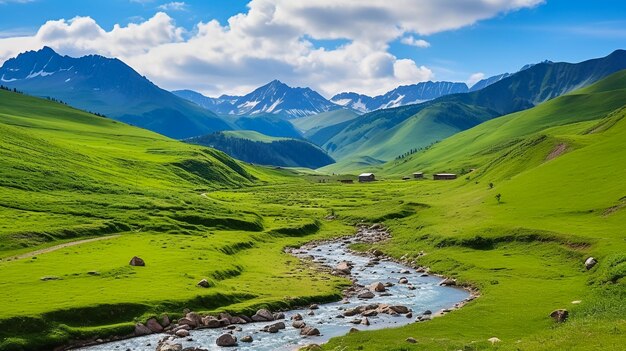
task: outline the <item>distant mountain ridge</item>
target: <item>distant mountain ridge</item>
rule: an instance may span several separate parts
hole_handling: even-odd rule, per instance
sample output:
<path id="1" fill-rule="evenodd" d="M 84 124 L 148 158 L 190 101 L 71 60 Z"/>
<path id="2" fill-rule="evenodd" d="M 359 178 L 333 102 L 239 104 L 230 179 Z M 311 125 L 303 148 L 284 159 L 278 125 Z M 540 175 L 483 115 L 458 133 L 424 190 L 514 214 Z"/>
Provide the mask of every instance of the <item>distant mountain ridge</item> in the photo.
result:
<path id="1" fill-rule="evenodd" d="M 119 60 L 96 55 L 92 55 L 76 58 L 60 55 L 47 46 L 37 51 L 28 51 L 6 61 L 0 68 L 0 83 L 36 96 L 47 96 L 62 100 L 78 108 L 95 112 L 175 138 L 182 138 L 209 133 L 215 131 L 232 129 L 231 125 L 211 112 L 176 96 L 169 92 L 160 88 Z"/>
<path id="2" fill-rule="evenodd" d="M 436 82 L 429 81 L 410 85 L 400 86 L 382 95 L 371 97 L 366 95 L 349 92 L 340 93 L 332 97 L 331 101 L 339 105 L 343 106 L 365 113 L 377 110 L 402 106 L 419 103 L 438 98 L 445 95 L 468 92 L 469 88 L 465 83 L 444 81 Z"/>
<path id="3" fill-rule="evenodd" d="M 290 119 L 303 117 L 325 112 L 341 109 L 342 107 L 328 100 L 315 91 L 309 88 L 291 87 L 278 80 L 274 80 L 243 96 L 233 96 L 223 95 L 217 98 L 211 98 L 190 90 L 182 90 L 172 91 L 178 96 L 193 102 L 216 113 L 224 115 L 247 116 L 274 115 Z"/>
<path id="4" fill-rule="evenodd" d="M 530 108 L 551 99 L 594 83 L 615 72 L 626 69 L 626 50 L 617 50 L 607 56 L 578 63 L 550 62 L 539 63 L 500 80 L 480 90 L 468 93 L 447 95 L 424 103 L 376 111 L 366 114 L 346 124 L 323 144 L 323 148 L 341 163 L 344 158 L 359 156 L 370 156 L 378 159 L 389 160 L 410 149 L 424 147 L 493 118 Z"/>

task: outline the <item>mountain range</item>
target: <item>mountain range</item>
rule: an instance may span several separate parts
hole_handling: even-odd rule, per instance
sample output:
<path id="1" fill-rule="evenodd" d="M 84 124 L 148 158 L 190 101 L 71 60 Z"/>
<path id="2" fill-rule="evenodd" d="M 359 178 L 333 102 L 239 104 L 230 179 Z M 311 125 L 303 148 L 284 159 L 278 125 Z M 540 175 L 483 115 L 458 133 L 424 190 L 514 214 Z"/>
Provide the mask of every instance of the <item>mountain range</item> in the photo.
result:
<path id="1" fill-rule="evenodd" d="M 445 95 L 468 92 L 469 88 L 465 83 L 451 82 L 435 82 L 429 81 L 416 84 L 400 86 L 382 95 L 372 97 L 365 95 L 352 92 L 346 92 L 338 94 L 332 97 L 331 101 L 339 105 L 364 113 L 382 109 L 390 108 L 419 103 L 434 99 Z"/>
<path id="2" fill-rule="evenodd" d="M 223 95 L 217 98 L 211 98 L 190 90 L 172 91 L 178 96 L 193 102 L 218 114 L 227 115 L 246 116 L 274 115 L 289 119 L 302 117 L 343 108 L 329 101 L 315 91 L 309 88 L 291 87 L 278 80 L 274 80 L 243 96 L 233 96 Z"/>
<path id="3" fill-rule="evenodd" d="M 496 117 L 530 108 L 551 99 L 591 84 L 613 73 L 626 68 L 626 51 L 618 50 L 605 57 L 586 61 L 577 64 L 545 62 L 534 65 L 500 80 L 480 90 L 468 93 L 448 95 L 425 103 L 375 111 L 364 115 L 344 125 L 342 129 L 324 143 L 323 147 L 339 162 L 334 167 L 340 167 L 342 161 L 348 162 L 350 158 L 366 156 L 384 160 L 390 160 L 412 149 L 426 147 L 433 143 Z"/>
<path id="4" fill-rule="evenodd" d="M 120 60 L 93 55 L 76 58 L 60 55 L 47 46 L 40 50 L 26 52 L 6 61 L 0 68 L 0 83 L 35 96 L 52 97 L 82 109 L 95 112 L 175 138 L 182 138 L 206 134 L 214 131 L 233 129 L 231 124 L 209 111 L 158 87 Z"/>

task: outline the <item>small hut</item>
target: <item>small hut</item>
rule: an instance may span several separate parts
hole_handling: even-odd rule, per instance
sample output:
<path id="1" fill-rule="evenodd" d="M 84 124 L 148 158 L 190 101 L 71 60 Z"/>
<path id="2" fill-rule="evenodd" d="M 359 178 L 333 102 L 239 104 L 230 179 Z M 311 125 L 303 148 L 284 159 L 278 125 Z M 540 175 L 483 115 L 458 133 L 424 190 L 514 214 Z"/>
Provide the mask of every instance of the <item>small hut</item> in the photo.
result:
<path id="1" fill-rule="evenodd" d="M 457 175 L 452 173 L 436 173 L 438 174 L 434 174 L 433 179 L 436 180 L 453 180 L 457 178 Z"/>
<path id="2" fill-rule="evenodd" d="M 412 179 L 408 176 L 404 176 L 403 175 L 402 180 L 406 180 L 404 181 L 409 180 Z"/>
<path id="3" fill-rule="evenodd" d="M 355 182 L 351 179 L 342 179 L 338 181 L 341 183 L 344 184 L 352 184 Z"/>
<path id="4" fill-rule="evenodd" d="M 423 179 L 424 177 L 424 176 L 423 172 L 417 172 L 413 173 L 413 178 L 416 179 Z"/>
<path id="5" fill-rule="evenodd" d="M 375 175 L 372 173 L 363 173 L 359 175 L 359 182 L 370 182 L 375 181 Z"/>

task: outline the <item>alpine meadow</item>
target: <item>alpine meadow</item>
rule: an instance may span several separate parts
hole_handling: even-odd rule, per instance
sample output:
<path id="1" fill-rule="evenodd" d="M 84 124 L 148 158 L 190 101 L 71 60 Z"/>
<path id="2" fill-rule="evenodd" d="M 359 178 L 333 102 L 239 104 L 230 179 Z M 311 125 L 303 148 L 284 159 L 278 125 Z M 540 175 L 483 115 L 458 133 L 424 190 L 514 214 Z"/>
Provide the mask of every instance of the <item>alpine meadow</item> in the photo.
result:
<path id="1" fill-rule="evenodd" d="M 286 0 L 61 2 L 50 0 L 12 1 L 0 1 L 0 316 L 0 351 L 76 350 L 87 351 L 319 350 L 468 351 L 625 350 L 626 332 L 626 52 L 623 48 L 626 5 L 616 0 L 600 5 L 545 0 L 475 0 L 460 2 Z"/>

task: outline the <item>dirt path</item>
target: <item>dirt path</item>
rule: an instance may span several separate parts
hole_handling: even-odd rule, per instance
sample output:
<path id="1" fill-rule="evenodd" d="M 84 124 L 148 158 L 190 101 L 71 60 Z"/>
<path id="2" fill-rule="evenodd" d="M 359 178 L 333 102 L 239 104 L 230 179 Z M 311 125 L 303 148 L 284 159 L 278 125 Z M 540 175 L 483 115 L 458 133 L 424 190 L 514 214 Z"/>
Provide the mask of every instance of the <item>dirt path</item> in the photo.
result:
<path id="1" fill-rule="evenodd" d="M 5 261 L 9 261 L 27 258 L 38 255 L 55 251 L 64 248 L 78 245 L 98 241 L 111 239 L 121 236 L 119 235 L 113 235 L 109 236 L 106 236 L 95 238 L 80 240 L 66 243 L 26 253 L 14 256 L 9 257 L 2 259 Z"/>

